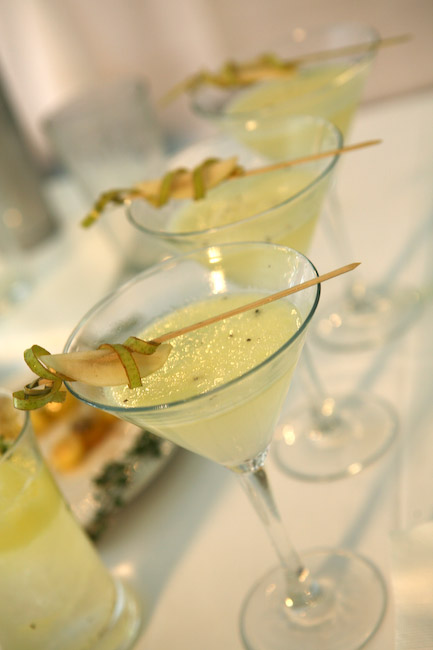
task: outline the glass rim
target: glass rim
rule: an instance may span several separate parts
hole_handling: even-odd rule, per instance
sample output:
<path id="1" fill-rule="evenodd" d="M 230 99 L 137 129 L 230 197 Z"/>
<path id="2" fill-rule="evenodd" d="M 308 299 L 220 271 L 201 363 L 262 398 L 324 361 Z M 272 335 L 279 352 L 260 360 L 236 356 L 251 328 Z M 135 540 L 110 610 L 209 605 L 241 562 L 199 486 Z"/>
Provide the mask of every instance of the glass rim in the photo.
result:
<path id="1" fill-rule="evenodd" d="M 13 440 L 10 446 L 4 453 L 0 454 L 0 464 L 7 460 L 14 452 L 18 444 L 20 443 L 26 432 L 30 421 L 30 415 L 28 411 L 16 409 L 22 418 L 21 425 L 19 432 Z M 0 388 L 0 398 L 3 397 L 9 398 L 11 403 L 13 406 L 13 396 L 12 392 L 4 388 Z"/>
<path id="2" fill-rule="evenodd" d="M 381 38 L 379 31 L 374 27 L 366 23 L 362 23 L 354 21 L 346 21 L 348 22 L 332 23 L 324 27 L 313 28 L 307 31 L 313 34 L 326 34 L 327 31 L 337 28 L 363 28 L 369 33 L 370 41 L 365 41 L 367 48 L 365 52 L 357 55 L 347 55 L 355 58 L 353 62 L 342 71 L 337 72 L 333 77 L 317 87 L 311 94 L 313 96 L 323 93 L 328 88 L 336 84 L 341 76 L 345 75 L 363 61 L 370 59 L 374 56 L 378 48 Z M 269 106 L 247 111 L 241 111 L 234 113 L 228 113 L 223 109 L 204 108 L 198 99 L 203 88 L 199 87 L 198 89 L 193 89 L 189 91 L 188 95 L 190 103 L 194 111 L 202 117 L 228 122 L 232 121 L 235 123 L 241 120 L 245 120 L 247 116 L 253 118 L 271 116 L 275 109 Z M 228 94 L 234 90 L 230 87 L 224 88 L 219 87 L 219 90 Z M 342 57 L 338 54 L 333 58 L 327 59 L 331 62 Z M 289 104 L 290 100 L 279 104 L 279 107 Z M 307 62 L 306 67 L 312 64 Z"/>
<path id="3" fill-rule="evenodd" d="M 139 223 L 134 215 L 133 210 L 134 206 L 146 203 L 145 199 L 136 198 L 126 201 L 126 212 L 127 218 L 132 225 L 142 232 L 154 237 L 157 236 L 168 240 L 181 239 L 185 240 L 192 237 L 203 236 L 218 232 L 225 232 L 230 229 L 234 228 L 260 218 L 274 211 L 285 207 L 296 201 L 305 194 L 309 192 L 332 172 L 338 161 L 340 154 L 334 154 L 330 159 L 326 167 L 305 186 L 287 198 L 266 209 L 243 218 L 220 226 L 215 226 L 205 229 L 189 231 L 176 231 L 156 230 Z M 308 118 L 314 121 L 330 127 L 330 131 L 333 131 L 336 137 L 337 143 L 335 148 L 338 149 L 342 147 L 344 142 L 343 136 L 339 128 L 334 124 L 325 118 L 319 116 L 299 114 L 288 116 L 288 120 L 299 118 Z M 171 158 L 171 160 L 175 159 L 183 153 L 188 153 L 196 148 L 222 139 L 225 136 L 217 135 L 194 144 L 180 151 Z M 243 176 L 238 179 L 242 180 Z"/>
<path id="4" fill-rule="evenodd" d="M 203 393 L 179 400 L 153 405 L 126 408 L 118 405 L 103 404 L 97 401 L 82 396 L 79 391 L 75 391 L 70 382 L 64 381 L 65 385 L 71 394 L 81 401 L 89 405 L 114 414 L 124 412 L 129 414 L 142 413 L 156 413 L 175 409 L 191 403 L 196 403 L 204 399 L 217 394 L 240 381 L 251 376 L 267 365 L 293 344 L 305 330 L 316 310 L 321 292 L 321 286 L 320 282 L 312 287 L 316 292 L 308 313 L 298 330 L 281 346 L 263 361 L 244 373 L 219 386 Z M 277 244 L 253 241 L 255 242 L 239 242 L 215 245 L 197 249 L 181 255 L 167 259 L 149 268 L 136 276 L 95 304 L 79 322 L 69 336 L 62 351 L 67 352 L 72 342 L 82 328 L 97 312 L 130 287 L 147 277 L 163 272 L 164 268 L 182 261 L 189 257 L 197 256 L 212 248 L 220 248 L 227 249 L 240 246 L 244 251 L 249 246 L 272 248 L 290 252 L 303 259 L 311 268 L 313 272 L 313 277 L 319 275 L 314 263 L 305 255 L 294 249 Z"/>

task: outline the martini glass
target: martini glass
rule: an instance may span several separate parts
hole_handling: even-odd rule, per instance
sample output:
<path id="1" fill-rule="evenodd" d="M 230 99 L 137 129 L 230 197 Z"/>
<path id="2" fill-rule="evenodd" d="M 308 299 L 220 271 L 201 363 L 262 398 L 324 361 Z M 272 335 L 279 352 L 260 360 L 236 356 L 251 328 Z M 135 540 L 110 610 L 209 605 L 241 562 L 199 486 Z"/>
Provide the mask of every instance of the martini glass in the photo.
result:
<path id="1" fill-rule="evenodd" d="M 163 243 L 172 255 L 204 246 L 237 241 L 269 241 L 289 246 L 303 253 L 307 251 L 336 163 L 336 156 L 293 167 L 281 172 L 230 181 L 210 191 L 203 201 L 172 201 L 160 210 L 141 200 L 132 201 L 128 211 L 129 218 L 139 230 Z M 359 392 L 348 395 L 331 395 L 321 384 L 311 356 L 305 352 L 302 358 L 313 392 L 308 401 L 289 414 L 278 431 L 285 434 L 276 436 L 274 450 L 280 468 L 298 478 L 323 481 L 353 475 L 375 461 L 390 447 L 397 430 L 397 418 L 393 409 L 387 402 L 366 392 Z M 265 143 L 271 139 L 285 147 L 284 160 L 337 148 L 341 145 L 341 136 L 337 128 L 323 118 L 311 116 L 290 116 L 277 125 L 271 120 L 263 119 L 256 123 L 256 128 L 244 130 L 242 139 L 233 140 L 230 136 L 221 134 L 211 140 L 195 144 L 176 155 L 169 163 L 169 168 L 192 167 L 207 158 L 215 156 L 227 157 L 235 154 L 248 169 L 269 164 L 270 158 L 257 151 L 256 142 Z"/>
<path id="2" fill-rule="evenodd" d="M 379 34 L 369 26 L 355 23 L 340 23 L 317 29 L 307 30 L 298 28 L 289 33 L 286 40 L 275 45 L 275 53 L 283 59 L 300 61 L 293 75 L 289 77 L 258 82 L 245 87 L 202 85 L 190 92 L 191 107 L 194 112 L 220 129 L 236 130 L 237 126 L 268 115 L 277 120 L 291 114 L 308 114 L 324 117 L 336 125 L 342 133 L 346 137 L 374 59 L 380 39 Z M 325 53 L 321 57 L 309 56 L 316 53 Z M 325 54 L 329 50 L 336 51 L 332 56 Z"/>
<path id="3" fill-rule="evenodd" d="M 242 140 L 249 126 L 271 116 L 277 129 L 279 121 L 294 113 L 302 113 L 322 116 L 334 123 L 346 138 L 380 42 L 380 35 L 369 26 L 355 23 L 339 23 L 314 30 L 295 29 L 284 42 L 275 47 L 276 53 L 284 59 L 301 60 L 295 74 L 289 78 L 265 81 L 245 87 L 229 87 L 221 88 L 205 85 L 191 91 L 191 105 L 194 112 L 219 128 Z M 344 351 L 368 349 L 382 344 L 404 331 L 419 313 L 421 305 L 420 294 L 415 288 L 384 284 L 368 285 L 358 269 L 345 284 L 345 293 L 329 305 L 325 305 L 312 329 L 313 338 L 330 349 Z M 329 193 L 326 204 L 325 217 L 341 257 L 346 258 L 348 238 L 342 208 L 334 186 Z M 258 149 L 280 159 L 281 142 L 276 138 L 271 138 L 257 142 Z M 336 53 L 326 57 L 326 52 L 331 50 Z M 319 52 L 323 54 L 319 57 L 308 56 Z M 357 49 L 360 44 L 366 47 Z"/>
<path id="4" fill-rule="evenodd" d="M 208 361 L 209 348 L 199 344 L 204 329 L 196 331 L 196 338 L 179 344 L 184 373 L 181 382 L 175 369 L 163 372 L 161 382 L 153 375 L 162 387 L 162 399 L 152 399 L 153 388 L 146 398 L 146 388 L 125 391 L 94 387 L 78 383 L 69 384 L 68 388 L 78 399 L 152 431 L 231 470 L 245 490 L 268 533 L 280 564 L 255 584 L 245 600 L 241 614 L 241 633 L 246 647 L 252 650 L 278 650 L 295 647 L 299 650 L 326 647 L 330 650 L 351 650 L 362 647 L 379 626 L 384 613 L 386 594 L 382 578 L 375 567 L 363 557 L 346 551 L 322 549 L 306 553 L 302 560 L 287 538 L 272 496 L 264 466 L 274 427 L 305 337 L 307 327 L 318 304 L 320 289 L 317 285 L 280 301 L 280 307 L 297 310 L 299 320 L 293 330 L 261 326 L 259 336 L 273 340 L 277 334 L 282 336 L 272 352 L 239 372 L 237 367 L 227 380 L 224 372 L 217 385 L 212 383 L 193 391 L 191 378 L 194 354 L 200 359 L 203 372 L 213 374 L 213 362 Z M 72 332 L 65 349 L 69 352 L 93 349 L 105 341 L 122 341 L 151 327 L 157 336 L 164 329 L 161 320 L 173 314 L 177 326 L 189 324 L 186 307 L 218 298 L 222 304 L 234 296 L 248 303 L 251 293 L 264 296 L 317 276 L 315 268 L 302 254 L 285 247 L 263 243 L 241 243 L 215 246 L 170 259 L 144 272 L 97 305 Z M 227 340 L 214 336 L 217 357 L 229 373 L 231 355 L 227 351 Z M 244 339 L 235 333 L 232 350 L 240 352 L 236 358 L 243 357 Z M 227 319 L 213 326 L 218 335 L 230 326 Z M 180 399 L 175 391 L 183 390 L 189 376 L 190 386 Z"/>

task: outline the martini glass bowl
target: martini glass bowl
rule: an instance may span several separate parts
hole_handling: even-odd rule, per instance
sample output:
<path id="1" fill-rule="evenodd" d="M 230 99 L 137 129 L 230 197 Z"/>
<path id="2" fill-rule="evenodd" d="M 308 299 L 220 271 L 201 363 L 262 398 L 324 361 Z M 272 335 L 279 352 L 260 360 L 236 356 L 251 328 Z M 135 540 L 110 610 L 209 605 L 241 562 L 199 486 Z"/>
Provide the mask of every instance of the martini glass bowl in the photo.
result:
<path id="1" fill-rule="evenodd" d="M 337 154 L 263 174 L 237 178 L 226 182 L 208 192 L 204 201 L 181 200 L 171 201 L 161 208 L 155 208 L 143 200 L 132 201 L 128 210 L 128 218 L 139 231 L 163 243 L 172 254 L 217 243 L 241 241 L 260 241 L 277 242 L 304 252 L 309 247 L 326 193 L 329 187 L 338 159 Z M 338 149 L 342 146 L 342 137 L 338 129 L 322 117 L 295 115 L 275 123 L 273 119 L 263 118 L 242 131 L 242 138 L 234 138 L 229 134 L 220 134 L 212 138 L 196 143 L 174 155 L 168 162 L 168 170 L 183 167 L 192 168 L 210 157 L 229 158 L 236 155 L 239 164 L 250 170 L 275 164 L 275 156 L 266 149 L 270 141 L 278 142 L 279 161 L 289 161 Z"/>
<path id="2" fill-rule="evenodd" d="M 355 23 L 337 23 L 321 28 L 308 30 L 299 28 L 293 30 L 284 41 L 276 44 L 274 52 L 283 59 L 296 61 L 297 67 L 291 76 L 254 83 L 245 87 L 227 86 L 222 88 L 203 84 L 190 93 L 191 108 L 195 113 L 215 125 L 219 129 L 234 129 L 237 124 L 245 124 L 252 120 L 272 115 L 274 121 L 292 114 L 308 114 L 324 117 L 336 125 L 345 137 L 357 107 L 380 41 L 380 35 L 371 26 Z"/>
<path id="3" fill-rule="evenodd" d="M 274 427 L 305 337 L 306 330 L 319 301 L 320 285 L 291 295 L 290 308 L 296 307 L 300 320 L 296 331 L 290 333 L 271 355 L 230 380 L 203 392 L 175 401 L 130 406 L 122 400 L 114 400 L 112 390 L 76 383 L 68 384 L 69 390 L 79 399 L 152 431 L 226 467 L 238 478 L 265 527 L 279 559 L 279 565 L 257 583 L 248 595 L 241 612 L 241 632 L 245 646 L 252 650 L 278 650 L 295 647 L 299 650 L 325 647 L 329 650 L 351 650 L 362 647 L 378 628 L 385 610 L 386 594 L 382 578 L 376 568 L 363 557 L 346 551 L 322 549 L 308 552 L 303 561 L 287 538 L 272 495 L 264 466 Z M 79 324 L 68 339 L 65 352 L 80 351 L 97 347 L 104 341 L 119 342 L 131 335 L 139 335 L 150 324 L 187 305 L 220 296 L 260 294 L 267 295 L 315 277 L 317 273 L 310 261 L 295 250 L 267 243 L 241 243 L 215 246 L 170 259 L 144 272 L 97 305 Z M 190 353 L 185 346 L 186 364 Z"/>

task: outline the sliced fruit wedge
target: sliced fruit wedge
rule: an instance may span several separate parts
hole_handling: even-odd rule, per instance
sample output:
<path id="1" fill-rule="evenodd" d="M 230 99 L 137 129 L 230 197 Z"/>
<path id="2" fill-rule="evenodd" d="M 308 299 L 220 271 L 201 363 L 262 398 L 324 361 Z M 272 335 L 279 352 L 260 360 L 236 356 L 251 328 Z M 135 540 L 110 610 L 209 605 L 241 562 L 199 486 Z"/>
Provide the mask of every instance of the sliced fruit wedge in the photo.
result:
<path id="1" fill-rule="evenodd" d="M 78 381 L 95 386 L 114 386 L 128 383 L 127 374 L 118 354 L 110 350 L 102 349 L 68 353 L 64 354 L 40 355 L 40 360 L 47 368 L 68 377 L 72 380 Z M 169 344 L 160 344 L 153 354 L 144 354 L 136 352 L 131 352 L 141 377 L 144 377 L 154 372 L 164 365 L 173 347 Z"/>
<path id="2" fill-rule="evenodd" d="M 152 203 L 156 205 L 161 204 L 160 197 L 163 191 L 164 179 L 168 176 L 170 181 L 169 194 L 170 198 L 180 199 L 193 198 L 202 198 L 196 195 L 194 177 L 196 170 L 179 169 L 168 173 L 164 178 L 145 181 L 137 183 L 133 188 L 138 190 Z M 202 182 L 204 190 L 210 189 L 218 185 L 229 178 L 234 174 L 240 174 L 240 169 L 238 166 L 236 156 L 222 160 L 212 159 L 203 163 L 196 169 L 201 171 L 202 178 Z"/>

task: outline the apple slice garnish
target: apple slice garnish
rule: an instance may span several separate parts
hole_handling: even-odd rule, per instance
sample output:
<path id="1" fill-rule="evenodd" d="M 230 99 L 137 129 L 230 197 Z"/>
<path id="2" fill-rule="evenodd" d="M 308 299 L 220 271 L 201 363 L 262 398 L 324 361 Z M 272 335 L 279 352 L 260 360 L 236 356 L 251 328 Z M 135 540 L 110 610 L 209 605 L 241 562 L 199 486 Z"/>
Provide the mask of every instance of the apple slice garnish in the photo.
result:
<path id="1" fill-rule="evenodd" d="M 128 378 L 124 364 L 117 353 L 109 349 L 100 349 L 80 352 L 75 352 L 60 354 L 41 355 L 39 359 L 47 368 L 55 373 L 67 376 L 71 380 L 78 381 L 95 386 L 115 386 L 128 383 Z M 160 344 L 152 354 L 143 354 L 136 352 L 131 353 L 141 378 L 151 374 L 164 365 L 170 353 L 172 345 L 168 344 Z"/>

